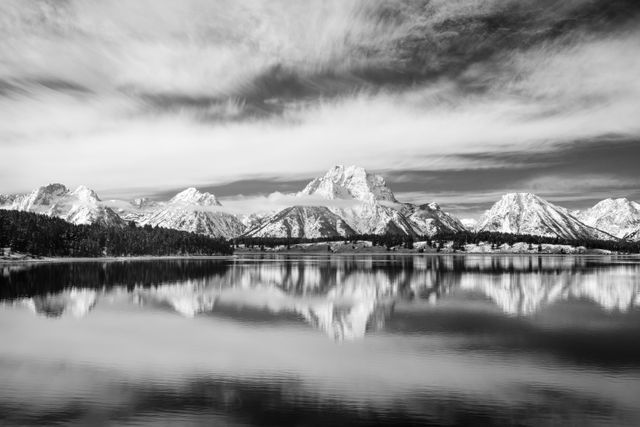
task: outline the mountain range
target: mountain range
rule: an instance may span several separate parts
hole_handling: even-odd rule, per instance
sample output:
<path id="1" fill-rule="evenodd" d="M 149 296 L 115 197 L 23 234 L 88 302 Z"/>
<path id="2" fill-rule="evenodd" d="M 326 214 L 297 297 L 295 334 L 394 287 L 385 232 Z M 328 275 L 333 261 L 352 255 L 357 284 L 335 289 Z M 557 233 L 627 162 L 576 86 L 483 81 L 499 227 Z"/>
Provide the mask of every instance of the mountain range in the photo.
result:
<path id="1" fill-rule="evenodd" d="M 461 220 L 443 210 L 437 203 L 413 204 L 398 201 L 383 177 L 356 166 L 334 166 L 323 175 L 313 180 L 294 196 L 301 201 L 277 212 L 258 212 L 242 215 L 235 215 L 225 211 L 221 203 L 213 194 L 192 188 L 185 189 L 166 202 L 140 198 L 129 201 L 102 201 L 94 191 L 82 186 L 72 191 L 61 184 L 51 184 L 34 190 L 29 194 L 0 195 L 0 208 L 32 212 L 59 217 L 75 224 L 87 224 L 96 223 L 109 226 L 124 226 L 131 221 L 140 226 L 164 227 L 228 239 L 241 236 L 254 237 L 298 238 L 347 237 L 358 234 L 396 234 L 416 237 L 465 231 L 487 231 L 555 237 L 570 239 L 640 240 L 640 204 L 623 198 L 603 200 L 585 211 L 570 211 L 529 193 L 507 193 L 487 211 L 479 221 Z"/>

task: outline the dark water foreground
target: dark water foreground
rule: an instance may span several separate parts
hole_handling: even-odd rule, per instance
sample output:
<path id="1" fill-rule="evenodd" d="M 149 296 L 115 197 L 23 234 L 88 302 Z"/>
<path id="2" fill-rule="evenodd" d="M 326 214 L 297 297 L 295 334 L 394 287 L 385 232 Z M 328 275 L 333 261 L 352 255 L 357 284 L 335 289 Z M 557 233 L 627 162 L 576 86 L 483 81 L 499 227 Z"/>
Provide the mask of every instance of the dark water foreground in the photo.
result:
<path id="1" fill-rule="evenodd" d="M 620 257 L 464 256 L 382 256 L 240 258 L 227 260 L 188 260 L 68 263 L 0 267 L 0 424 L 15 425 L 304 425 L 640 425 L 640 263 Z"/>

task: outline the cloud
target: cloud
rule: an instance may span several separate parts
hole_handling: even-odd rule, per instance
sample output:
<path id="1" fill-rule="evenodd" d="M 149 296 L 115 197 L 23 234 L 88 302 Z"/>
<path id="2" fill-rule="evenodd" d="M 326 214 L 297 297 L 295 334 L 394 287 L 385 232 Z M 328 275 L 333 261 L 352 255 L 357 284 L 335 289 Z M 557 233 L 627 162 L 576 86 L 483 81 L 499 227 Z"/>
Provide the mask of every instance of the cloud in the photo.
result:
<path id="1" fill-rule="evenodd" d="M 282 193 L 277 191 L 266 195 L 243 196 L 243 195 L 219 198 L 222 206 L 204 206 L 194 205 L 190 207 L 195 210 L 214 212 L 224 212 L 236 215 L 244 215 L 254 213 L 274 213 L 286 208 L 293 206 L 322 206 L 342 208 L 351 208 L 359 205 L 362 203 L 355 200 L 341 199 L 328 200 L 318 196 L 308 195 L 298 195 L 294 193 Z M 131 204 L 127 201 L 115 199 L 110 199 L 102 201 L 102 204 L 113 209 L 131 209 Z M 165 203 L 167 199 L 157 201 L 160 203 Z"/>
<path id="2" fill-rule="evenodd" d="M 138 187 L 154 192 L 190 186 L 209 186 L 267 176 L 290 180 L 317 175 L 335 164 L 358 164 L 374 170 L 462 170 L 497 169 L 502 161 L 472 154 L 560 152 L 579 141 L 607 135 L 640 136 L 640 92 L 640 40 L 634 3 L 576 0 L 568 2 L 464 1 L 240 1 L 107 1 L 25 2 L 8 0 L 0 5 L 0 148 L 2 156 L 1 192 L 25 191 L 53 180 L 72 185 L 84 184 L 115 195 Z M 529 170 L 534 164 L 524 156 L 520 163 Z"/>
<path id="3" fill-rule="evenodd" d="M 224 206 L 225 210 L 232 213 L 243 214 L 258 212 L 275 212 L 293 206 L 323 206 L 341 208 L 351 208 L 359 205 L 362 203 L 355 200 L 341 199 L 328 200 L 318 196 L 287 194 L 278 192 L 274 192 L 265 196 L 240 196 L 225 198 L 221 200 Z"/>

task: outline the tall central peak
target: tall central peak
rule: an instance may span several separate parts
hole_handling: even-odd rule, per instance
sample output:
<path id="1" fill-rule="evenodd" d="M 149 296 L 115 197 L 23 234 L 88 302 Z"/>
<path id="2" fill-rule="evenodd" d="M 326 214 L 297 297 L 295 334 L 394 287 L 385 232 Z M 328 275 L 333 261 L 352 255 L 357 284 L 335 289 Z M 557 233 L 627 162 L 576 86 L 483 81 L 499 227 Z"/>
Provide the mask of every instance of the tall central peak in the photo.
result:
<path id="1" fill-rule="evenodd" d="M 383 201 L 396 202 L 395 197 L 382 176 L 367 172 L 364 168 L 355 166 L 346 167 L 339 164 L 328 170 L 324 176 L 313 180 L 298 194 L 303 195 L 318 195 L 327 199 L 354 199 L 365 202 Z"/>
<path id="2" fill-rule="evenodd" d="M 194 187 L 190 187 L 175 195 L 170 201 L 172 203 L 180 203 L 195 204 L 203 206 L 219 206 L 221 205 L 213 194 L 206 192 L 201 192 Z"/>

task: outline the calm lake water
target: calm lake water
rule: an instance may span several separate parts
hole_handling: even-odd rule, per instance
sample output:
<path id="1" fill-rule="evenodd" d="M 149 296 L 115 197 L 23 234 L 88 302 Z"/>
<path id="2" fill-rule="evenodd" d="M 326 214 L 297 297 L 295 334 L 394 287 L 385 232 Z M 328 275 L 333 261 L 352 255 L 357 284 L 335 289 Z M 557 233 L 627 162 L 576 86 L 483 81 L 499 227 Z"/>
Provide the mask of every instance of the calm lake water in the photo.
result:
<path id="1" fill-rule="evenodd" d="M 0 424 L 13 425 L 267 425 L 271 426 L 386 425 L 640 425 L 640 263 L 623 257 L 443 256 L 246 257 L 222 260 L 182 260 L 64 263 L 0 267 Z"/>

